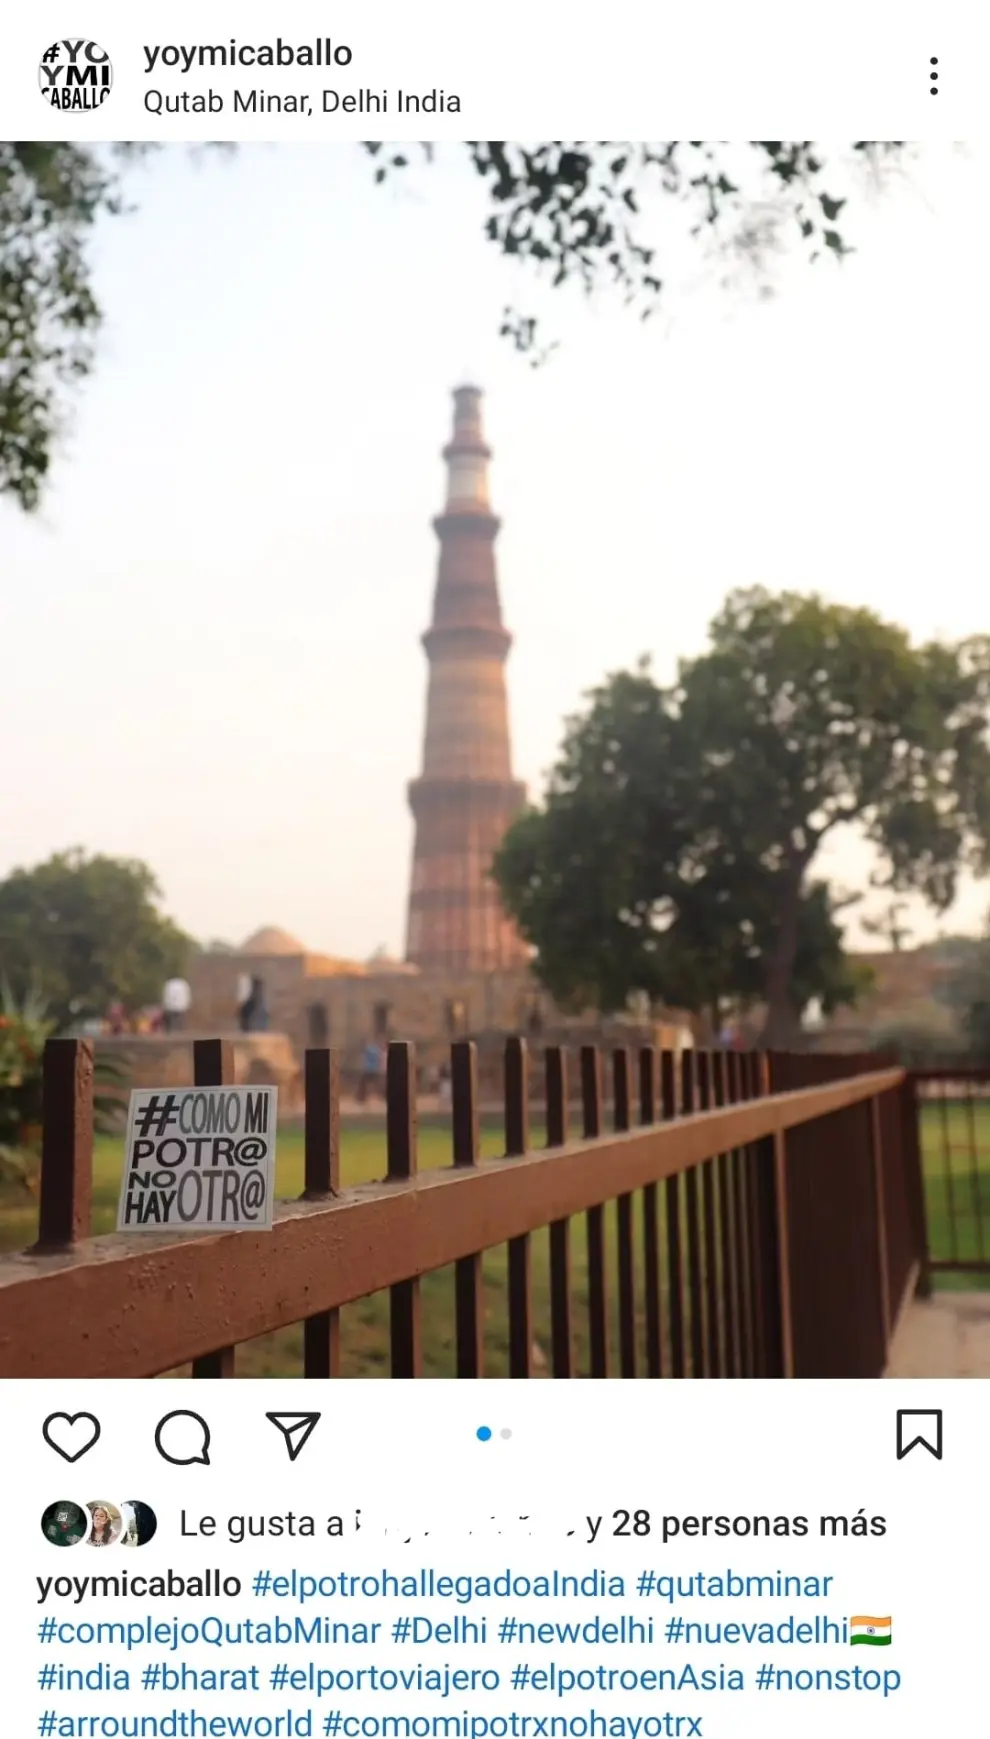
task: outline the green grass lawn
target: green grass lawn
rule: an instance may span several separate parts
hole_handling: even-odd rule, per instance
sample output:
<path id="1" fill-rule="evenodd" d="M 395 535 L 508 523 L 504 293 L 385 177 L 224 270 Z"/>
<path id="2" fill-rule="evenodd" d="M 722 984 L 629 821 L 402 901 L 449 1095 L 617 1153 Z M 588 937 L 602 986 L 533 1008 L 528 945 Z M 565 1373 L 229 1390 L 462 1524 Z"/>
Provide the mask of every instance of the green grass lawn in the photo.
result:
<path id="1" fill-rule="evenodd" d="M 925 1105 L 921 1123 L 922 1158 L 926 1183 L 926 1209 L 929 1246 L 933 1260 L 990 1261 L 990 1103 L 985 1101 L 970 1108 L 961 1103 Z M 990 1289 L 990 1274 L 966 1270 L 935 1275 L 936 1284 L 952 1290 Z"/>
<path id="2" fill-rule="evenodd" d="M 971 1121 L 966 1106 L 927 1107 L 921 1123 L 930 1246 L 934 1257 L 978 1258 L 982 1231 L 984 1254 L 990 1258 L 990 1104 L 977 1108 Z M 342 1366 L 345 1376 L 388 1376 L 388 1298 L 380 1295 L 352 1304 L 341 1313 Z M 423 1277 L 421 1287 L 424 1369 L 429 1377 L 454 1374 L 453 1269 Z M 508 1323 L 506 1250 L 500 1247 L 485 1254 L 486 1375 L 506 1376 L 508 1368 Z M 296 1327 L 263 1337 L 238 1348 L 237 1370 L 245 1376 L 295 1376 L 302 1372 L 302 1328 Z M 384 1132 L 380 1122 L 354 1120 L 342 1130 L 342 1182 L 347 1187 L 381 1178 L 385 1168 Z M 123 1143 L 119 1137 L 99 1137 L 95 1143 L 93 1229 L 98 1235 L 114 1229 Z M 533 1332 L 540 1375 L 546 1370 L 550 1345 L 548 1234 L 544 1231 L 532 1235 Z M 578 1371 L 587 1371 L 587 1277 L 583 1216 L 572 1237 L 572 1306 Z M 9 1189 L 0 1192 L 0 1250 L 23 1249 L 36 1237 L 36 1203 Z M 303 1139 L 300 1129 L 287 1129 L 279 1136 L 276 1187 L 280 1199 L 299 1197 L 303 1181 Z M 450 1130 L 425 1120 L 420 1125 L 419 1163 L 423 1169 L 450 1163 Z M 618 1338 L 614 1293 L 616 1232 L 614 1207 L 607 1220 L 612 1311 L 612 1369 L 618 1368 Z M 937 1275 L 937 1284 L 955 1287 L 990 1286 L 990 1275 Z M 482 1153 L 489 1157 L 503 1151 L 500 1127 L 494 1122 L 482 1127 Z M 643 1369 L 645 1327 L 640 1308 L 638 1361 Z M 643 1240 L 637 1225 L 636 1249 L 639 1260 Z M 533 1130 L 534 1146 L 543 1141 L 541 1132 Z"/>

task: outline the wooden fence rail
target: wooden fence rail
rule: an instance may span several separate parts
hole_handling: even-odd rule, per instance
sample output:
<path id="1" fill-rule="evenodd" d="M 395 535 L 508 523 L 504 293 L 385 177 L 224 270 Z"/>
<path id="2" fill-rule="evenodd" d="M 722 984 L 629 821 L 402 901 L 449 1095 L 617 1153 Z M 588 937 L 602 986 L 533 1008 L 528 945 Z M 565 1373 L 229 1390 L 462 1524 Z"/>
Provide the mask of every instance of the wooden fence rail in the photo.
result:
<path id="1" fill-rule="evenodd" d="M 83 1040 L 50 1041 L 45 1058 L 45 1114 L 39 1241 L 31 1251 L 0 1258 L 0 1377 L 143 1377 L 190 1365 L 195 1377 L 232 1377 L 239 1343 L 302 1322 L 304 1375 L 327 1378 L 340 1372 L 340 1312 L 357 1300 L 388 1292 L 392 1377 L 423 1374 L 420 1278 L 452 1265 L 457 1375 L 481 1376 L 485 1357 L 485 1252 L 505 1245 L 510 1376 L 533 1375 L 532 1242 L 549 1239 L 549 1365 L 553 1376 L 744 1377 L 879 1376 L 903 1305 L 925 1278 L 925 1231 L 912 1084 L 904 1070 L 865 1059 L 725 1053 L 579 1050 L 581 1138 L 568 1132 L 568 1055 L 556 1047 L 542 1055 L 545 1146 L 530 1146 L 531 1062 L 524 1039 L 507 1041 L 504 1071 L 504 1158 L 480 1159 L 477 1053 L 469 1041 L 452 1046 L 451 1166 L 418 1171 L 415 1056 L 411 1044 L 391 1043 L 387 1059 L 385 1173 L 381 1182 L 340 1190 L 339 1063 L 330 1050 L 309 1050 L 305 1059 L 305 1174 L 302 1198 L 278 1203 L 272 1232 L 89 1235 L 93 1136 L 91 1047 Z M 224 1085 L 233 1080 L 229 1045 L 210 1039 L 193 1045 L 193 1084 Z M 576 1301 L 571 1241 L 584 1230 L 587 1299 Z M 579 1371 L 574 1316 L 579 1301 L 585 1314 L 587 1356 Z"/>

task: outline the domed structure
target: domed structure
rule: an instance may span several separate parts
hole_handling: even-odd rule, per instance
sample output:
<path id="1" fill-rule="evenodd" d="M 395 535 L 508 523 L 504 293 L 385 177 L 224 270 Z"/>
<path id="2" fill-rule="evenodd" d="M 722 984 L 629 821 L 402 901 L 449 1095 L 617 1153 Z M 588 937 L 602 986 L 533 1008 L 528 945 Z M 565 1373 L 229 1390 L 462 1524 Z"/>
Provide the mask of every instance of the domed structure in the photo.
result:
<path id="1" fill-rule="evenodd" d="M 292 957 L 305 955 L 307 951 L 301 942 L 287 932 L 275 926 L 264 926 L 246 940 L 238 951 L 242 954 L 253 956 L 273 956 Z"/>

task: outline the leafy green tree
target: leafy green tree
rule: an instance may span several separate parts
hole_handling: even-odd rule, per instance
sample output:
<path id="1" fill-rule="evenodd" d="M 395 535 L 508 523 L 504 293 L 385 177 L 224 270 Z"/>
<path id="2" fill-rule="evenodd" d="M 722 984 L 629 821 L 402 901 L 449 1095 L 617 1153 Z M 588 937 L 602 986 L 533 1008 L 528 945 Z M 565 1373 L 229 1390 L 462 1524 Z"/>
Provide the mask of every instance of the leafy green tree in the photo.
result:
<path id="1" fill-rule="evenodd" d="M 78 849 L 55 856 L 31 869 L 16 869 L 0 886 L 0 976 L 15 998 L 39 997 L 57 1027 L 87 1016 L 102 1015 L 115 999 L 133 1010 L 158 1000 L 165 978 L 182 970 L 191 946 L 190 940 L 156 907 L 160 892 L 151 869 L 139 862 L 98 855 L 88 857 Z"/>
<path id="2" fill-rule="evenodd" d="M 503 899 L 538 952 L 538 971 L 550 990 L 614 1009 L 636 990 L 690 1007 L 713 1006 L 721 995 L 766 1005 L 765 1041 L 775 1047 L 792 1043 L 802 1007 L 816 997 L 827 1009 L 856 998 L 860 977 L 842 949 L 834 901 L 810 872 L 824 840 L 840 825 L 854 824 L 872 841 L 893 893 L 919 892 L 937 910 L 951 904 L 960 868 L 984 869 L 990 828 L 990 760 L 986 732 L 990 685 L 990 641 L 913 648 L 906 634 L 867 611 L 755 589 L 732 594 L 710 628 L 710 650 L 681 667 L 676 685 L 661 690 L 644 667 L 614 676 L 595 692 L 585 713 L 571 721 L 542 806 L 513 827 L 494 866 Z"/>
<path id="3" fill-rule="evenodd" d="M 549 142 L 526 147 L 499 142 L 468 142 L 463 146 L 484 185 L 487 238 L 501 253 L 550 272 L 554 284 L 575 278 L 587 288 L 612 287 L 646 314 L 662 291 L 662 264 L 638 232 L 641 205 L 648 210 L 651 194 L 679 203 L 699 246 L 711 237 L 729 252 L 754 256 L 777 247 L 781 231 L 791 230 L 811 257 L 845 254 L 846 187 L 862 187 L 862 178 L 848 176 L 849 163 L 874 169 L 880 159 L 899 156 L 901 145 L 861 142 L 843 147 L 764 142 L 732 147 L 701 143 L 631 144 Z M 122 173 L 127 163 L 155 146 L 130 144 L 103 146 L 45 141 L 0 144 L 0 489 L 29 511 L 39 504 L 58 439 L 65 427 L 70 388 L 92 370 L 101 312 L 92 288 L 89 248 L 96 219 L 125 210 Z M 502 330 L 522 350 L 538 356 L 535 321 L 507 309 Z M 365 148 L 375 156 L 378 181 L 403 171 L 410 151 L 386 151 L 376 141 Z M 740 176 L 740 152 L 756 174 Z"/>
<path id="4" fill-rule="evenodd" d="M 65 388 L 88 372 L 93 361 L 93 338 L 99 319 L 85 246 L 99 212 L 119 210 L 119 192 L 113 167 L 101 152 L 85 145 L 37 142 L 0 144 L 0 492 L 10 493 L 27 510 L 37 505 L 63 419 Z"/>
<path id="5" fill-rule="evenodd" d="M 801 902 L 810 869 L 824 842 L 838 826 L 855 825 L 876 849 L 888 888 L 895 894 L 917 893 L 940 912 L 952 904 L 961 868 L 985 870 L 990 829 L 990 750 L 986 739 L 990 692 L 990 638 L 974 638 L 955 646 L 935 644 L 914 648 L 905 631 L 870 612 L 788 592 L 775 596 L 756 588 L 731 594 L 710 628 L 711 651 L 682 666 L 674 703 L 694 751 L 700 830 L 770 874 L 776 912 L 775 939 L 766 962 L 767 1043 L 785 1045 L 794 1034 L 793 980 Z"/>

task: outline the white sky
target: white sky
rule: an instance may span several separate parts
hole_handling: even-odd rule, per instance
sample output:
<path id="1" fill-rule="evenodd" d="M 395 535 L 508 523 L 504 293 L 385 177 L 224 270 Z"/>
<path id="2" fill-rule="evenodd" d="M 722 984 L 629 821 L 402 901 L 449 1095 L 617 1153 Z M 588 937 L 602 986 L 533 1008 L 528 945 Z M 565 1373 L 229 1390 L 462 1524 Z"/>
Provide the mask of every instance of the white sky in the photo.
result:
<path id="1" fill-rule="evenodd" d="M 611 299 L 596 308 L 523 279 L 482 240 L 483 193 L 453 146 L 399 190 L 377 189 L 358 146 L 244 146 L 234 159 L 171 151 L 131 176 L 136 212 L 101 225 L 94 250 L 107 328 L 41 515 L 30 521 L 0 501 L 5 577 L 1 622 L 0 734 L 5 744 L 0 874 L 73 845 L 146 859 L 161 880 L 167 909 L 195 935 L 239 941 L 261 923 L 280 923 L 317 950 L 364 957 L 378 944 L 401 951 L 411 834 L 404 784 L 418 771 L 427 669 L 418 639 L 429 618 L 451 388 L 467 376 L 485 387 L 504 617 L 517 639 L 508 670 L 517 774 L 538 789 L 567 715 L 602 674 L 652 652 L 660 676 L 704 644 L 706 624 L 731 586 L 764 583 L 869 604 L 924 637 L 982 632 L 986 623 L 986 309 L 982 227 L 988 161 L 978 148 L 922 147 L 909 182 L 861 209 L 855 259 L 783 266 L 773 300 L 719 286 L 680 248 L 666 318 L 643 326 Z M 546 367 L 533 371 L 496 333 L 503 306 L 524 301 L 561 345 Z M 846 887 L 862 882 L 868 863 L 848 839 L 831 852 L 826 866 Z M 990 895 L 970 886 L 943 927 L 980 927 Z M 922 913 L 917 938 L 936 932 Z"/>

